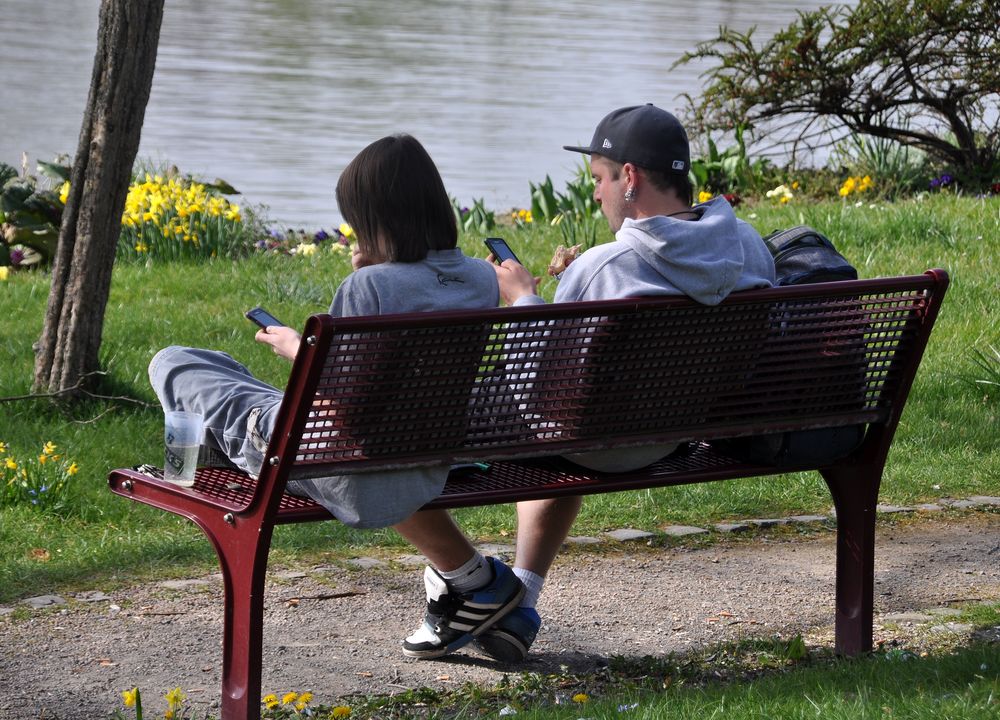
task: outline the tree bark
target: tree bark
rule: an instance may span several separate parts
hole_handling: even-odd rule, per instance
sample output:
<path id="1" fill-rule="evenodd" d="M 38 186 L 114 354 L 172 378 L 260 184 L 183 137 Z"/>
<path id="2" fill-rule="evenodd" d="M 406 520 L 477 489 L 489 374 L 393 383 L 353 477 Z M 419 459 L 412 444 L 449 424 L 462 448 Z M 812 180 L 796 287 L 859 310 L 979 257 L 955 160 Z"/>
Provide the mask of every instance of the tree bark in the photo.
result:
<path id="1" fill-rule="evenodd" d="M 123 209 L 153 78 L 164 0 L 101 0 L 97 45 L 90 90 L 71 176 L 71 186 L 61 225 L 59 242 L 52 270 L 52 282 L 42 334 L 36 348 L 34 384 L 35 392 L 59 393 L 62 398 L 78 395 L 99 368 L 99 351 Z"/>

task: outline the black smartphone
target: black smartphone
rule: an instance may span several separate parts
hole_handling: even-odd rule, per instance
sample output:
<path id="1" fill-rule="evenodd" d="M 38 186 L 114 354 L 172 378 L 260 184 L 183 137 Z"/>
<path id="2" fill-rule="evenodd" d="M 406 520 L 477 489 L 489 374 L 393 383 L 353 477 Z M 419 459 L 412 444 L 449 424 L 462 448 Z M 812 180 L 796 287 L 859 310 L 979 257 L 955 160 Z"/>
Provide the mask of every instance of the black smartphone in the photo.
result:
<path id="1" fill-rule="evenodd" d="M 245 316 L 260 327 L 265 328 L 271 326 L 284 326 L 284 324 L 262 308 L 258 306 L 246 312 Z"/>
<path id="2" fill-rule="evenodd" d="M 483 241 L 494 257 L 496 262 L 500 264 L 506 260 L 511 259 L 520 264 L 520 262 L 505 240 L 501 238 L 488 237 Z"/>

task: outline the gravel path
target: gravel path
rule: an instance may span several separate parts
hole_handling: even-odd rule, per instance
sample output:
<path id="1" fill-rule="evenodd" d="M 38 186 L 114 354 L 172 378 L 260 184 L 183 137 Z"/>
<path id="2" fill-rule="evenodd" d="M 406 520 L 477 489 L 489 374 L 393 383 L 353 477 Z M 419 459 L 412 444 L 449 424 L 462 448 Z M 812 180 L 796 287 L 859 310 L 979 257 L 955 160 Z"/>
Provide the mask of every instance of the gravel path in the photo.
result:
<path id="1" fill-rule="evenodd" d="M 596 668 L 610 655 L 656 655 L 742 636 L 805 633 L 810 641 L 832 644 L 834 532 L 822 530 L 802 536 L 765 532 L 752 539 L 723 539 L 707 547 L 648 547 L 641 542 L 597 550 L 581 546 L 568 551 L 553 570 L 539 608 L 545 623 L 527 663 L 517 668 L 500 666 L 468 649 L 441 661 L 413 661 L 400 655 L 399 641 L 421 618 L 423 600 L 420 569 L 401 557 L 398 562 L 355 566 L 283 569 L 268 576 L 265 622 L 264 692 L 312 690 L 323 705 L 352 693 L 388 693 L 419 686 L 446 688 L 468 681 L 493 683 L 509 671 L 551 672 L 563 665 L 576 672 Z M 199 712 L 216 706 L 220 684 L 221 584 L 217 575 L 70 598 L 65 605 L 0 618 L 0 720 L 103 718 L 120 705 L 120 691 L 138 685 L 145 695 L 148 716 L 160 715 L 163 692 L 180 684 Z M 878 530 L 875 590 L 877 636 L 886 614 L 948 606 L 969 600 L 1000 599 L 1000 513 L 985 512 L 966 515 L 952 514 L 913 522 L 881 523 Z"/>

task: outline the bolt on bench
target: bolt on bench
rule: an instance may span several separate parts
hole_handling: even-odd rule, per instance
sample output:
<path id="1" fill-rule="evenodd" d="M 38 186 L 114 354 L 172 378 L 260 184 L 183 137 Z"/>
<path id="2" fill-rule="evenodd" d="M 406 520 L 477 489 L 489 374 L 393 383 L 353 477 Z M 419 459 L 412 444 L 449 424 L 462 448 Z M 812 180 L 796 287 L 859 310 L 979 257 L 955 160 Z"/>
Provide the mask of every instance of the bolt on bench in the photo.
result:
<path id="1" fill-rule="evenodd" d="M 932 269 L 923 275 L 785 287 L 736 293 L 716 307 L 702 306 L 682 296 L 357 318 L 317 315 L 308 319 L 260 478 L 218 468 L 199 468 L 193 488 L 184 488 L 132 470 L 114 470 L 108 478 L 112 492 L 188 518 L 201 527 L 218 552 L 224 581 L 222 718 L 259 718 L 264 580 L 274 525 L 332 519 L 319 504 L 283 492 L 289 476 L 315 477 L 384 471 L 409 466 L 489 462 L 487 470 L 454 469 L 442 495 L 427 507 L 452 508 L 818 470 L 829 486 L 837 512 L 836 651 L 853 656 L 872 648 L 875 514 L 878 491 L 889 448 L 948 284 L 946 272 Z M 841 460 L 779 467 L 737 461 L 713 448 L 716 439 L 854 425 L 867 426 L 862 445 Z M 688 443 L 688 448 L 639 471 L 609 474 L 586 470 L 560 458 L 560 454 L 671 442 Z"/>

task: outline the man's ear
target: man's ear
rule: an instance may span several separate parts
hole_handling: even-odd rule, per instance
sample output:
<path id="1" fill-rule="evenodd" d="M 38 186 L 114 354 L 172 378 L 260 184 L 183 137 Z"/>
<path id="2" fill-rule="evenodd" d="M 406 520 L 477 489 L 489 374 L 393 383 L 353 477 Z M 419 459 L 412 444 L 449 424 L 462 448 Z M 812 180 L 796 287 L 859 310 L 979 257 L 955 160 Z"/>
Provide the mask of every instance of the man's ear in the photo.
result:
<path id="1" fill-rule="evenodd" d="M 630 187 L 638 187 L 639 182 L 640 170 L 637 165 L 627 162 L 622 165 L 622 174 L 627 186 Z"/>

